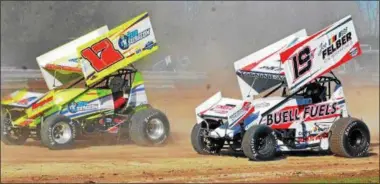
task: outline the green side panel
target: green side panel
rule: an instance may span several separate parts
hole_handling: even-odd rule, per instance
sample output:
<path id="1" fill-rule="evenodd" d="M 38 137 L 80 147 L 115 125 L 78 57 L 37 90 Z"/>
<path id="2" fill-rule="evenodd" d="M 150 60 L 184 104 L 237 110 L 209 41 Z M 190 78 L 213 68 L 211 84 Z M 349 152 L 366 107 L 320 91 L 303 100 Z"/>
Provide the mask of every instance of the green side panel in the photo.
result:
<path id="1" fill-rule="evenodd" d="M 112 92 L 110 89 L 95 89 L 100 99 L 100 97 L 102 97 L 107 96 L 113 93 Z"/>
<path id="2" fill-rule="evenodd" d="M 44 113 L 44 117 L 47 117 L 61 110 L 61 107 L 59 106 L 53 106 L 53 107 Z"/>
<path id="3" fill-rule="evenodd" d="M 132 88 L 133 88 L 139 85 L 144 83 L 144 82 L 141 72 L 136 72 L 134 78 L 134 80 L 132 84 Z"/>

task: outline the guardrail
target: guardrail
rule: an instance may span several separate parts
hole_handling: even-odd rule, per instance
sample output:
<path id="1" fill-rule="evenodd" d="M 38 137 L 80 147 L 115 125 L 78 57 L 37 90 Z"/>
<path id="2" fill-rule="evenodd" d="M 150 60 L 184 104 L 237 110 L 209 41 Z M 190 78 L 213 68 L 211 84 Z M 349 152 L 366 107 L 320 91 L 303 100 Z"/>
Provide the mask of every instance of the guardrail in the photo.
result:
<path id="1" fill-rule="evenodd" d="M 175 71 L 177 72 L 171 71 L 142 71 L 144 79 L 148 88 L 155 88 L 159 89 L 168 88 L 176 88 L 176 85 L 181 83 L 192 84 L 199 84 L 203 82 L 207 78 L 207 74 L 203 72 L 197 72 Z M 1 83 L 26 83 L 32 80 L 43 80 L 42 74 L 41 74 L 40 70 L 28 69 L 22 70 L 24 69 L 8 68 L 1 68 Z M 3 85 L 0 87 L 3 89 L 13 89 L 12 85 Z"/>

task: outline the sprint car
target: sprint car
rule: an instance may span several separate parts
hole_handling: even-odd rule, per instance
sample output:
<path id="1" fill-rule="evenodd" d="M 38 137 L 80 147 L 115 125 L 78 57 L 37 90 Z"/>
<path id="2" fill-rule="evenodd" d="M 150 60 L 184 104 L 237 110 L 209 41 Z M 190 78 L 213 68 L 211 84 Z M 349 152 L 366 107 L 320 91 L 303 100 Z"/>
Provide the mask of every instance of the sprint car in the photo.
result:
<path id="1" fill-rule="evenodd" d="M 107 26 L 102 27 L 36 58 L 42 74 L 50 91 L 43 93 L 31 92 L 24 89 L 12 93 L 1 100 L 1 141 L 6 144 L 21 145 L 29 138 L 34 138 L 41 141 L 43 145 L 51 149 L 57 149 L 66 148 L 73 145 L 75 139 L 80 136 L 95 135 L 106 133 L 114 134 L 121 138 L 130 140 L 139 145 L 149 146 L 162 145 L 166 142 L 170 132 L 170 127 L 168 119 L 165 114 L 149 105 L 142 75 L 132 64 L 138 60 L 152 53 L 158 49 L 148 13 L 144 13 L 128 21 L 109 31 Z"/>
<path id="2" fill-rule="evenodd" d="M 330 153 L 344 157 L 361 157 L 367 154 L 370 143 L 370 131 L 363 121 L 349 115 L 341 81 L 335 76 L 332 70 L 358 56 L 362 53 L 354 27 L 352 19 L 350 15 L 308 37 L 305 28 L 250 55 L 235 62 L 234 67 L 243 100 L 222 97 L 221 91 L 217 93 L 195 108 L 197 122 L 193 128 L 191 134 L 191 140 L 194 150 L 200 154 L 218 154 L 221 150 L 226 148 L 236 151 L 241 151 L 251 160 L 271 160 L 275 158 L 277 153 L 289 151 L 313 151 Z"/>

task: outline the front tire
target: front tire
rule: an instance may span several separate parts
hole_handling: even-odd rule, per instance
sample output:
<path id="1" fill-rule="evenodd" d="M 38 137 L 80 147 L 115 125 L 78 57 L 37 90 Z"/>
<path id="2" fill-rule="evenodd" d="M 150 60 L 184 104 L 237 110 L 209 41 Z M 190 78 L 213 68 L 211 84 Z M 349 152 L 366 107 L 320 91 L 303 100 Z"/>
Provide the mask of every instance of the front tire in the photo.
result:
<path id="1" fill-rule="evenodd" d="M 224 145 L 224 140 L 222 139 L 218 139 L 206 138 L 205 135 L 206 127 L 202 127 L 203 123 L 198 123 L 200 124 L 195 124 L 192 130 L 191 135 L 191 142 L 194 150 L 199 154 L 205 155 L 212 154 L 217 154 L 220 152 Z"/>
<path id="2" fill-rule="evenodd" d="M 170 125 L 168 120 L 165 114 L 157 109 L 152 108 L 149 108 L 138 111 L 132 115 L 129 133 L 131 140 L 138 145 L 143 146 L 155 146 L 164 145 L 167 141 L 169 136 L 170 130 Z"/>
<path id="3" fill-rule="evenodd" d="M 370 133 L 368 128 L 365 123 L 355 118 L 349 117 L 347 118 L 342 118 L 335 122 L 334 123 L 331 128 L 329 142 L 330 148 L 332 153 L 338 156 L 351 158 L 354 157 L 362 157 L 367 155 L 369 149 L 370 143 Z"/>
<path id="4" fill-rule="evenodd" d="M 264 125 L 255 125 L 250 128 L 247 131 L 244 135 L 242 143 L 243 152 L 250 160 L 259 161 L 273 160 L 275 158 L 277 142 L 273 134 L 272 135 L 273 130 L 269 127 Z"/>
<path id="5" fill-rule="evenodd" d="M 24 127 L 16 128 L 12 127 L 12 123 L 11 116 L 10 112 L 6 111 L 3 108 L 1 111 L 1 140 L 4 144 L 9 145 L 22 145 L 25 143 L 28 138 L 30 134 L 30 130 L 28 128 Z"/>
<path id="6" fill-rule="evenodd" d="M 40 132 L 42 144 L 53 150 L 59 149 L 63 149 L 71 147 L 73 145 L 76 135 L 76 127 L 74 123 L 70 118 L 63 116 L 57 115 L 59 116 L 52 116 L 46 119 L 42 124 Z"/>

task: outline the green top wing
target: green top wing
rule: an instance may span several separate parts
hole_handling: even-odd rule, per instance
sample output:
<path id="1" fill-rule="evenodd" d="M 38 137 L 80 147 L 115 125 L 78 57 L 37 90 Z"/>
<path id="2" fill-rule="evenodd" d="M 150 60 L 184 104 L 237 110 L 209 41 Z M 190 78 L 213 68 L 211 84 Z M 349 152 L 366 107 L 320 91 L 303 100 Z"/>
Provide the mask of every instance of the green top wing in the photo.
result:
<path id="1" fill-rule="evenodd" d="M 126 67 L 144 57 L 152 53 L 158 49 L 156 41 L 148 13 L 144 13 L 120 25 L 106 33 L 76 48 L 78 56 L 82 58 L 80 63 L 87 85 L 91 85 L 99 81 L 118 70 Z"/>

